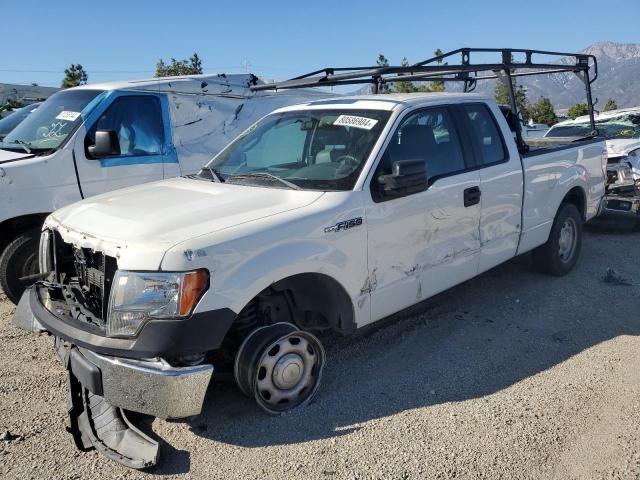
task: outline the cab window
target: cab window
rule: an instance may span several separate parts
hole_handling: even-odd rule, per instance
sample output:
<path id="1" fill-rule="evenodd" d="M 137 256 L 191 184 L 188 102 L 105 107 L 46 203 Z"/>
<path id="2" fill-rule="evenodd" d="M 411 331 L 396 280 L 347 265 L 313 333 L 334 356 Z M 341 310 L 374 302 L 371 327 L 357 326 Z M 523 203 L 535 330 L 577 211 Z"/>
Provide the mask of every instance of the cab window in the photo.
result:
<path id="1" fill-rule="evenodd" d="M 390 174 L 393 163 L 399 160 L 423 160 L 426 164 L 427 173 L 430 183 L 441 177 L 464 171 L 466 166 L 458 135 L 454 126 L 453 119 L 445 107 L 422 110 L 406 117 L 394 134 L 382 158 L 374 177 L 374 186 L 378 176 Z"/>
<path id="2" fill-rule="evenodd" d="M 475 151 L 479 153 L 479 161 L 482 166 L 492 165 L 506 160 L 507 154 L 502 135 L 499 130 L 494 117 L 486 106 L 482 104 L 472 104 L 464 107 L 467 116 L 471 127 L 470 131 Z"/>
<path id="3" fill-rule="evenodd" d="M 104 130 L 116 132 L 120 148 L 120 156 L 141 156 L 161 154 L 164 141 L 164 135 L 161 109 L 159 99 L 153 96 L 144 95 L 120 96 L 107 108 L 90 130 L 87 136 L 88 144 L 92 144 L 95 140 L 95 130 Z"/>

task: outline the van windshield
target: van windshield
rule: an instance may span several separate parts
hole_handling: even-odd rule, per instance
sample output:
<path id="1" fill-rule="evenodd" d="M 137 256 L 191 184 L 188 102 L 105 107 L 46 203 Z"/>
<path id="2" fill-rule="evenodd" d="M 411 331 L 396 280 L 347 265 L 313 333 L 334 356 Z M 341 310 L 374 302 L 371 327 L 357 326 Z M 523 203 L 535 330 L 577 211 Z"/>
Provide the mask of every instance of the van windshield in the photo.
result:
<path id="1" fill-rule="evenodd" d="M 59 92 L 50 97 L 13 129 L 2 141 L 0 148 L 19 151 L 31 151 L 35 153 L 57 149 L 82 121 L 81 111 L 102 91 L 82 89 L 78 90 L 68 90 Z"/>
<path id="2" fill-rule="evenodd" d="M 278 113 L 267 116 L 244 132 L 211 161 L 200 173 L 201 177 L 212 178 L 230 183 L 253 184 L 280 188 L 301 188 L 325 190 L 351 190 L 389 117 L 391 112 L 378 110 L 309 110 Z"/>

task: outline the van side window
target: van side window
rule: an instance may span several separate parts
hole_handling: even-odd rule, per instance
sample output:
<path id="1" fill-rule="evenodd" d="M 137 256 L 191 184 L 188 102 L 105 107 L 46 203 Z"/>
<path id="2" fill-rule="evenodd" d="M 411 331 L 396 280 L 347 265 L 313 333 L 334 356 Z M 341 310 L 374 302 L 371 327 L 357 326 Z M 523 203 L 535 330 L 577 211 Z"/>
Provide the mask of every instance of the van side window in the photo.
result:
<path id="1" fill-rule="evenodd" d="M 379 175 L 390 174 L 393 162 L 400 160 L 418 159 L 426 161 L 427 173 L 429 179 L 464 171 L 466 166 L 459 139 L 449 112 L 446 108 L 430 108 L 412 114 L 405 118 L 394 134 L 382 158 L 374 177 L 374 184 Z"/>
<path id="2" fill-rule="evenodd" d="M 88 136 L 90 142 L 95 142 L 95 130 L 106 130 L 115 131 L 119 140 L 121 156 L 134 156 L 157 155 L 162 153 L 164 141 L 164 135 L 161 109 L 159 99 L 153 96 L 144 95 L 136 95 L 119 97 L 108 107 L 89 131 Z"/>
<path id="3" fill-rule="evenodd" d="M 464 105 L 471 129 L 472 142 L 474 143 L 474 149 L 480 154 L 479 163 L 484 166 L 499 163 L 507 158 L 507 154 L 501 133 L 492 114 L 486 106 L 482 104 Z"/>

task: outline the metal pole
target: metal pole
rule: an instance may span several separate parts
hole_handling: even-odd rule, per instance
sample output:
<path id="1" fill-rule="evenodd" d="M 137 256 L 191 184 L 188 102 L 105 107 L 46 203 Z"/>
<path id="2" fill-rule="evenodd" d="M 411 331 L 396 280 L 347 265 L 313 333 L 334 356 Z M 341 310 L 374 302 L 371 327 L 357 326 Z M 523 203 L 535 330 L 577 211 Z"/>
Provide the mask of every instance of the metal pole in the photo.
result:
<path id="1" fill-rule="evenodd" d="M 586 91 L 589 114 L 591 130 L 592 130 L 592 135 L 596 136 L 598 134 L 597 129 L 595 123 L 595 118 L 594 107 L 592 98 L 591 83 L 589 79 L 588 71 L 584 71 L 581 76 L 585 85 Z"/>
<path id="2" fill-rule="evenodd" d="M 511 73 L 511 69 L 505 66 L 504 70 L 505 74 L 503 80 L 507 82 L 507 87 L 512 110 L 516 118 L 516 141 L 520 152 L 524 153 L 528 151 L 528 147 L 523 140 L 522 135 L 522 127 L 521 123 L 517 104 L 516 97 L 514 90 L 514 85 L 512 79 Z"/>

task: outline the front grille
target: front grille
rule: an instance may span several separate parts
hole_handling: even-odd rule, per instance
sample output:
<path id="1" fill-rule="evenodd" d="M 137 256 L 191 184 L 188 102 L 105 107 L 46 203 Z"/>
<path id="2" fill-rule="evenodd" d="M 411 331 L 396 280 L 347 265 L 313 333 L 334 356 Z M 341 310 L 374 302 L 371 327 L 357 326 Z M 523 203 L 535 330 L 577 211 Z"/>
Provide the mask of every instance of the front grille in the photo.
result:
<path id="1" fill-rule="evenodd" d="M 94 251 L 90 249 L 73 247 L 73 255 L 75 270 L 81 295 L 84 300 L 84 306 L 96 316 L 102 319 L 106 319 L 110 292 L 111 292 L 111 284 L 117 268 L 116 260 L 112 257 L 105 255 L 101 252 Z"/>
<path id="2" fill-rule="evenodd" d="M 117 269 L 117 262 L 114 258 L 88 248 L 80 248 L 63 241 L 58 232 L 54 230 L 54 248 L 55 282 L 63 291 L 62 295 L 68 302 L 75 320 L 91 323 L 103 328 L 107 313 L 112 281 Z"/>

